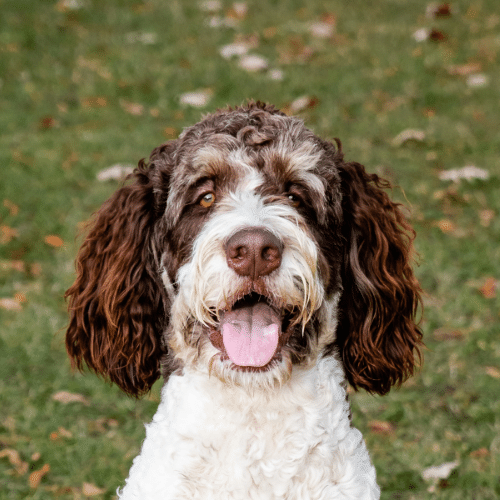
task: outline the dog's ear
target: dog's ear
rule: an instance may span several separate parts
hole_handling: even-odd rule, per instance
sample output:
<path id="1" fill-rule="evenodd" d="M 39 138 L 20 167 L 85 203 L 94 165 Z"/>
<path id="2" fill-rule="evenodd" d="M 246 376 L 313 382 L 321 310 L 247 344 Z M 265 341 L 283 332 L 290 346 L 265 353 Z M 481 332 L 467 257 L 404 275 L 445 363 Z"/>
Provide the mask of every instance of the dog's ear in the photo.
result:
<path id="1" fill-rule="evenodd" d="M 385 191 L 391 184 L 374 174 L 368 174 L 362 165 L 355 163 L 340 163 L 339 169 L 343 199 L 343 233 L 346 244 L 342 269 L 342 281 L 344 289 L 340 306 L 340 318 L 337 334 L 337 346 L 343 360 L 347 378 L 354 388 L 360 387 L 372 392 L 382 394 L 388 392 L 391 386 L 400 384 L 413 373 L 416 358 L 420 358 L 421 332 L 415 318 L 421 299 L 421 290 L 412 270 L 412 244 L 415 234 L 403 215 L 399 204 L 392 202 Z"/>
<path id="2" fill-rule="evenodd" d="M 66 333 L 66 347 L 74 366 L 82 369 L 84 362 L 97 373 L 114 382 L 131 395 L 138 396 L 148 391 L 160 375 L 160 359 L 167 349 L 162 343 L 162 334 L 168 322 L 168 301 L 160 275 L 160 249 L 156 248 L 154 234 L 161 222 L 168 186 L 168 152 L 170 148 L 166 145 L 153 151 L 148 165 L 142 160 L 132 176 L 134 182 L 122 187 L 104 203 L 94 217 L 76 260 L 77 276 L 75 283 L 67 290 L 66 295 L 69 299 L 70 322 Z"/>

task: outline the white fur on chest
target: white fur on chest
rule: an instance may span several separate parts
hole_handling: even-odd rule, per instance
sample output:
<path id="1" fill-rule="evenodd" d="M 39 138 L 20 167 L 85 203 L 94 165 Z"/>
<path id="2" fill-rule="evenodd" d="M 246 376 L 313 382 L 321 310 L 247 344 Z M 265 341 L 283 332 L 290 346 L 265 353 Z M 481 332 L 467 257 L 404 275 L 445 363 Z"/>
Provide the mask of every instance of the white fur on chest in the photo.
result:
<path id="1" fill-rule="evenodd" d="M 162 401 L 151 423 L 146 426 L 146 437 L 140 455 L 135 459 L 121 499 L 161 500 L 275 500 L 370 499 L 379 497 L 374 470 L 360 432 L 350 426 L 345 390 L 341 386 L 343 374 L 337 360 L 330 358 L 319 361 L 310 371 L 295 368 L 292 377 L 286 385 L 273 391 L 260 390 L 251 393 L 239 387 L 229 386 L 204 373 L 189 371 L 180 376 L 172 376 L 162 390 Z"/>

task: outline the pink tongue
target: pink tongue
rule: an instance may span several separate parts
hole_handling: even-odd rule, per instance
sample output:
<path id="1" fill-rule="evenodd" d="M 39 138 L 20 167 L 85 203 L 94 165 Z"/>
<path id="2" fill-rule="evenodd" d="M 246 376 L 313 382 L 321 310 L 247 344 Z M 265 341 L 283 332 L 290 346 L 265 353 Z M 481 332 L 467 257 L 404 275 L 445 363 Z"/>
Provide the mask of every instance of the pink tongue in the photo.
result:
<path id="1" fill-rule="evenodd" d="M 260 302 L 251 306 L 247 306 L 225 313 L 222 322 L 222 337 L 227 354 L 233 363 L 240 366 L 262 367 L 269 363 L 273 357 L 277 349 L 280 331 L 280 319 L 275 311 L 265 303 Z"/>

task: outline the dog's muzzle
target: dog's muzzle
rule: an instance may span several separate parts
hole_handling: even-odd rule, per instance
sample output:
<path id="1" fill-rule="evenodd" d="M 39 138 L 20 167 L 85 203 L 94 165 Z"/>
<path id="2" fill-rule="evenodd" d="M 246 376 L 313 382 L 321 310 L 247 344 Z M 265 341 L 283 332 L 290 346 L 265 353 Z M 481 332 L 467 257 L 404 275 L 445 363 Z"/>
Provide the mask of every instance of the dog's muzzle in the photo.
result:
<path id="1" fill-rule="evenodd" d="M 225 245 L 226 260 L 229 267 L 246 280 L 248 286 L 229 309 L 222 312 L 218 327 L 211 332 L 210 337 L 211 343 L 220 350 L 224 358 L 229 358 L 236 367 L 257 370 L 264 369 L 275 359 L 280 357 L 280 351 L 283 344 L 284 312 L 273 306 L 271 299 L 263 294 L 262 279 L 280 267 L 282 258 L 283 248 L 282 242 L 268 230 L 260 227 L 240 229 L 228 239 Z M 285 329 L 289 324 L 287 320 Z"/>

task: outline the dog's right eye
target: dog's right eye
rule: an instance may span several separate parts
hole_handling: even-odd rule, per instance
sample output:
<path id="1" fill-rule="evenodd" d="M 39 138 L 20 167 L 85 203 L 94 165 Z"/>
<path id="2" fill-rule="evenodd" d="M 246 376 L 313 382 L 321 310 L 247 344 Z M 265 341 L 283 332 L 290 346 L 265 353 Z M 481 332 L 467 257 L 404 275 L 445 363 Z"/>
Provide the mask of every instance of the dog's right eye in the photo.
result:
<path id="1" fill-rule="evenodd" d="M 211 207 L 215 201 L 215 193 L 211 192 L 209 192 L 202 196 L 198 204 L 202 206 L 202 207 L 207 208 Z"/>

